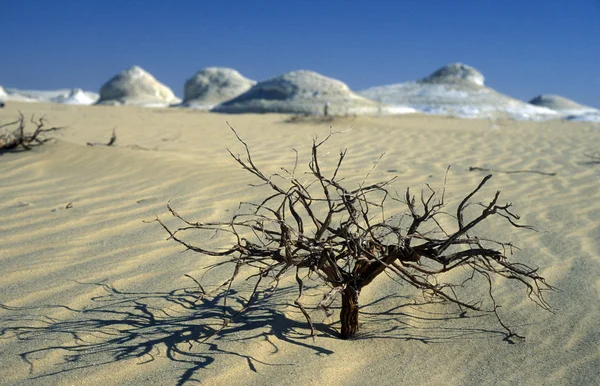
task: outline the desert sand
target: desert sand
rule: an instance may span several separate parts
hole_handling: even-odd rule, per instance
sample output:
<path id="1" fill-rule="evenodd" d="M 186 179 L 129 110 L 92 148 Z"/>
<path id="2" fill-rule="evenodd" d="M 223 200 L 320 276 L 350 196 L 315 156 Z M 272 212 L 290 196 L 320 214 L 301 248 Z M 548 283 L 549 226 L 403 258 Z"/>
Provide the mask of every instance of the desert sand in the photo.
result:
<path id="1" fill-rule="evenodd" d="M 141 384 L 280 385 L 432 385 L 592 385 L 600 381 L 600 165 L 591 164 L 585 154 L 600 150 L 599 123 L 555 121 L 537 122 L 473 120 L 417 115 L 336 118 L 326 122 L 316 118 L 290 120 L 289 115 L 220 114 L 184 109 L 10 103 L 0 111 L 0 124 L 14 120 L 20 110 L 27 116 L 44 114 L 52 125 L 67 127 L 56 140 L 29 152 L 5 153 L 0 158 L 0 385 L 137 385 Z M 355 339 L 344 341 L 337 338 L 337 312 L 329 318 L 317 310 L 311 311 L 318 335 L 313 339 L 301 313 L 292 305 L 297 293 L 293 277 L 285 280 L 271 297 L 260 298 L 249 312 L 205 343 L 201 343 L 220 308 L 209 307 L 220 299 L 195 300 L 196 284 L 184 274 L 199 278 L 203 267 L 219 260 L 186 250 L 168 238 L 164 230 L 153 220 L 158 216 L 170 225 L 175 225 L 165 206 L 169 200 L 179 213 L 194 221 L 228 220 L 241 201 L 260 201 L 262 189 L 248 187 L 254 180 L 234 162 L 226 151 L 244 152 L 225 122 L 229 122 L 249 144 L 257 164 L 270 174 L 294 165 L 294 148 L 299 151 L 302 168 L 313 137 L 325 137 L 331 130 L 353 130 L 333 137 L 327 146 L 332 164 L 340 148 L 348 148 L 347 160 L 341 172 L 350 182 L 367 174 L 381 153 L 386 153 L 368 179 L 376 182 L 398 174 L 395 185 L 400 193 L 410 186 L 415 192 L 426 184 L 442 189 L 446 167 L 452 164 L 445 189 L 450 207 L 476 186 L 485 173 L 468 170 L 471 165 L 502 171 L 531 170 L 550 172 L 557 175 L 496 173 L 477 198 L 486 203 L 500 189 L 501 201 L 512 202 L 523 223 L 535 226 L 538 232 L 508 228 L 499 220 L 482 226 L 483 232 L 522 247 L 511 257 L 540 267 L 540 273 L 560 290 L 546 295 L 555 313 L 546 312 L 528 300 L 524 289 L 498 280 L 495 294 L 504 322 L 528 339 L 510 344 L 493 315 L 470 313 L 462 319 L 456 306 L 424 305 L 419 293 L 382 275 L 361 293 L 361 330 Z M 88 147 L 87 142 L 106 142 L 115 127 L 118 139 L 114 147 Z M 219 247 L 219 238 L 191 237 L 193 241 Z M 222 281 L 228 274 L 217 270 L 205 286 Z"/>

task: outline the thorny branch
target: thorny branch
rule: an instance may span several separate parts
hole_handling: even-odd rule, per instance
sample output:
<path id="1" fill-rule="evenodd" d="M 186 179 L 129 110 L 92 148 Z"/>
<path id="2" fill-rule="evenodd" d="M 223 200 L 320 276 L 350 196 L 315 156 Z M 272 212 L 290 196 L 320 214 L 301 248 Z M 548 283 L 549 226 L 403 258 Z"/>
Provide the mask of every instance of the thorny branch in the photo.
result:
<path id="1" fill-rule="evenodd" d="M 242 168 L 256 177 L 271 192 L 261 203 L 241 203 L 239 211 L 227 222 L 191 222 L 183 218 L 168 204 L 170 213 L 185 225 L 175 230 L 169 229 L 160 219 L 156 219 L 174 240 L 190 250 L 206 255 L 224 257 L 216 266 L 230 265 L 234 267 L 232 276 L 218 288 L 229 292 L 243 267 L 253 270 L 256 285 L 243 310 L 247 310 L 259 289 L 259 285 L 264 278 L 272 279 L 271 289 L 275 288 L 284 274 L 293 271 L 300 291 L 295 303 L 304 315 L 314 336 L 315 332 L 309 314 L 301 302 L 303 287 L 301 272 L 314 275 L 331 289 L 321 307 L 331 304 L 331 297 L 342 293 L 342 338 L 348 338 L 358 331 L 358 293 L 384 271 L 395 276 L 403 282 L 422 291 L 428 299 L 438 298 L 457 305 L 461 308 L 493 313 L 508 333 L 507 338 L 517 335 L 500 319 L 493 293 L 494 277 L 500 276 L 524 285 L 530 299 L 546 310 L 551 310 L 543 295 L 545 291 L 553 289 L 536 269 L 512 260 L 513 244 L 477 237 L 470 233 L 489 217 L 499 217 L 512 227 L 533 229 L 516 223 L 520 218 L 511 211 L 511 204 L 499 204 L 500 191 L 496 192 L 489 204 L 478 203 L 481 210 L 473 216 L 473 209 L 467 217 L 466 208 L 475 204 L 471 201 L 492 176 L 488 174 L 457 206 L 455 216 L 446 211 L 445 190 L 440 195 L 430 187 L 422 191 L 418 201 L 408 188 L 403 198 L 386 190 L 393 180 L 369 184 L 364 181 L 356 187 L 343 186 L 339 173 L 347 151 L 341 152 L 333 170 L 328 172 L 321 164 L 320 149 L 335 133 L 331 133 L 321 141 L 313 140 L 308 168 L 302 180 L 296 174 L 298 156 L 292 172 L 282 168 L 286 175 L 265 175 L 253 160 L 248 145 L 230 125 L 232 131 L 245 150 L 243 155 L 228 152 Z M 189 230 L 198 230 L 230 235 L 230 245 L 219 251 L 190 244 L 179 235 Z M 464 300 L 460 295 L 460 289 L 476 278 L 482 278 L 487 284 L 491 307 L 483 306 L 484 302 Z M 467 279 L 458 283 L 446 282 L 440 278 L 441 274 L 461 268 L 469 272 Z M 405 215 L 386 218 L 383 209 L 390 201 L 406 205 L 407 211 Z M 443 217 L 449 218 L 454 226 L 441 226 Z"/>

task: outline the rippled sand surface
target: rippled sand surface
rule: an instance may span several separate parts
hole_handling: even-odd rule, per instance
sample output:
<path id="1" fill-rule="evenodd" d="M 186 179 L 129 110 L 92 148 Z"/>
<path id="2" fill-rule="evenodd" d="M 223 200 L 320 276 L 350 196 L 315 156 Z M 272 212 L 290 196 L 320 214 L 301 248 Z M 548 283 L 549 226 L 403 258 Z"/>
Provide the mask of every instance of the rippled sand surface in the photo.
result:
<path id="1" fill-rule="evenodd" d="M 588 385 L 600 381 L 600 165 L 591 164 L 585 154 L 600 150 L 600 126 L 592 123 L 465 120 L 420 115 L 292 120 L 283 115 L 226 115 L 179 109 L 152 109 L 100 106 L 69 106 L 15 103 L 0 110 L 0 124 L 16 118 L 19 109 L 27 116 L 44 114 L 51 124 L 66 127 L 57 140 L 29 152 L 3 154 L 0 159 L 0 384 L 40 385 L 85 384 L 205 384 L 209 385 L 320 384 L 326 385 L 393 384 L 471 384 Z M 337 339 L 338 319 L 312 310 L 318 334 L 313 340 L 302 315 L 292 304 L 297 295 L 293 278 L 282 283 L 280 291 L 260 299 L 252 310 L 206 343 L 202 342 L 219 311 L 219 297 L 195 301 L 196 284 L 184 275 L 199 277 L 204 266 L 219 260 L 190 252 L 168 239 L 164 230 L 153 220 L 157 216 L 175 226 L 165 206 L 169 199 L 178 212 L 195 221 L 228 220 L 241 201 L 259 201 L 262 190 L 247 187 L 255 181 L 230 158 L 227 147 L 236 153 L 244 150 L 226 124 L 227 120 L 249 144 L 257 164 L 269 174 L 294 165 L 294 147 L 300 154 L 300 168 L 306 164 L 312 138 L 352 127 L 351 131 L 333 137 L 326 145 L 332 167 L 341 148 L 349 149 L 342 173 L 350 183 L 365 176 L 382 153 L 386 153 L 368 179 L 376 181 L 399 175 L 395 187 L 402 193 L 409 185 L 415 192 L 426 184 L 441 189 L 448 164 L 447 198 L 454 203 L 475 187 L 487 172 L 469 171 L 470 166 L 492 169 L 494 176 L 479 196 L 484 202 L 500 189 L 502 200 L 513 203 L 523 222 L 537 227 L 539 233 L 505 228 L 501 222 L 486 224 L 481 231 L 522 247 L 513 257 L 534 265 L 560 291 L 547 294 L 555 313 L 548 313 L 528 301 L 524 289 L 499 283 L 496 295 L 504 321 L 528 339 L 510 344 L 493 316 L 473 314 L 461 319 L 456 308 L 440 305 L 423 305 L 419 294 L 383 276 L 362 292 L 361 333 L 352 341 Z M 115 147 L 88 147 L 87 142 L 107 142 L 114 127 L 118 138 Z M 218 247 L 219 239 L 199 236 L 195 241 Z M 557 175 L 503 172 L 532 169 Z M 215 271 L 213 284 L 227 277 L 228 272 Z"/>

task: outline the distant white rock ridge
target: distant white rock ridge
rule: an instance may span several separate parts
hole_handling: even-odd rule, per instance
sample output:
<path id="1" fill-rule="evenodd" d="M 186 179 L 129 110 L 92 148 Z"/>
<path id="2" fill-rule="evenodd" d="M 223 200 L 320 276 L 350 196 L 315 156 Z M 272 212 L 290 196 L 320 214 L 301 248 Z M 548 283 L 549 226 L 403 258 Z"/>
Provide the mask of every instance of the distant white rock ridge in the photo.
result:
<path id="1" fill-rule="evenodd" d="M 55 97 L 51 98 L 51 101 L 55 103 L 65 104 L 80 105 L 90 105 L 96 102 L 98 98 L 97 93 L 95 97 L 87 94 L 81 89 L 78 88 L 70 90 L 68 94 L 61 94 Z"/>
<path id="2" fill-rule="evenodd" d="M 256 84 L 256 81 L 246 78 L 234 69 L 221 67 L 208 67 L 199 71 L 192 77 L 185 82 L 184 89 L 184 99 L 181 106 L 207 110 L 221 103 L 236 97 L 247 91 Z"/>
<path id="3" fill-rule="evenodd" d="M 228 113 L 283 113 L 317 115 L 322 115 L 326 106 L 329 115 L 377 114 L 386 112 L 387 107 L 357 94 L 351 91 L 347 85 L 340 81 L 308 70 L 299 70 L 290 72 L 259 82 L 246 92 L 213 108 L 213 111 Z"/>
<path id="4" fill-rule="evenodd" d="M 77 104 L 84 105 L 88 105 L 92 104 L 97 100 L 99 95 L 96 93 L 82 90 L 78 88 L 74 89 L 44 90 L 24 90 L 11 88 L 11 89 L 2 90 L 0 93 L 0 99 L 7 101 L 36 103 L 34 102 L 49 103 Z"/>
<path id="5" fill-rule="evenodd" d="M 97 104 L 116 105 L 133 105 L 153 107 L 166 106 L 173 104 L 179 103 L 180 99 L 175 96 L 172 90 L 157 80 L 150 74 L 138 66 L 133 66 L 128 69 L 121 72 L 116 75 L 103 85 L 100 90 L 100 97 Z"/>
<path id="6" fill-rule="evenodd" d="M 564 119 L 580 121 L 596 121 L 600 122 L 600 110 L 592 107 L 580 104 L 574 101 L 558 95 L 550 94 L 541 94 L 528 102 L 533 105 L 546 107 L 556 111 L 560 114 L 562 114 Z"/>
<path id="7" fill-rule="evenodd" d="M 19 90 L 11 89 L 4 89 L 1 85 L 0 88 L 0 100 L 4 101 L 27 102 L 36 102 L 37 100 L 30 98 L 27 97 L 17 92 Z"/>
<path id="8" fill-rule="evenodd" d="M 427 77 L 416 81 L 376 87 L 360 91 L 359 94 L 376 101 L 394 106 L 407 106 L 424 113 L 456 116 L 464 118 L 498 118 L 505 117 L 522 120 L 538 120 L 549 119 L 557 117 L 557 111 L 544 107 L 535 106 L 502 94 L 486 86 L 484 76 L 476 68 L 460 63 L 453 63 L 440 68 Z"/>

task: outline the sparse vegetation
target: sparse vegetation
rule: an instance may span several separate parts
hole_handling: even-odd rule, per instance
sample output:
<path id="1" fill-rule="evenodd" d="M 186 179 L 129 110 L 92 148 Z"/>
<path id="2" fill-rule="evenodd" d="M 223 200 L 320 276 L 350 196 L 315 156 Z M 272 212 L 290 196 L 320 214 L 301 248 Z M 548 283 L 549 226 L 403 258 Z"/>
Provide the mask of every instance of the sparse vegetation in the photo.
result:
<path id="1" fill-rule="evenodd" d="M 55 127 L 45 128 L 47 122 L 44 117 L 36 118 L 32 115 L 29 122 L 35 127 L 34 132 L 26 132 L 26 122 L 23 114 L 19 112 L 19 118 L 15 121 L 0 125 L 0 154 L 7 151 L 31 150 L 33 147 L 42 145 L 52 139 L 48 134 L 62 130 L 62 127 Z"/>
<path id="2" fill-rule="evenodd" d="M 241 203 L 239 211 L 227 222 L 192 222 L 181 216 L 168 204 L 170 213 L 184 224 L 175 230 L 156 218 L 173 240 L 196 253 L 225 258 L 215 266 L 231 266 L 233 273 L 218 289 L 226 304 L 229 295 L 241 276 L 254 281 L 252 293 L 238 312 L 224 316 L 226 325 L 231 319 L 249 308 L 263 289 L 273 290 L 285 274 L 293 274 L 298 285 L 298 297 L 294 302 L 304 315 L 313 334 L 315 333 L 310 315 L 302 301 L 306 278 L 312 278 L 329 287 L 329 292 L 318 306 L 328 310 L 337 294 L 341 295 L 340 336 L 346 340 L 359 332 L 359 297 L 361 290 L 383 273 L 420 290 L 429 301 L 441 301 L 455 304 L 463 311 L 472 310 L 492 313 L 507 332 L 507 338 L 517 336 L 500 318 L 493 293 L 494 277 L 500 277 L 522 284 L 530 298 L 544 309 L 551 309 L 544 297 L 544 291 L 554 289 L 537 273 L 537 269 L 513 260 L 511 243 L 476 236 L 475 231 L 480 224 L 492 217 L 505 221 L 506 227 L 533 229 L 517 223 L 519 217 L 511 211 L 511 204 L 499 204 L 500 191 L 496 192 L 488 203 L 475 203 L 474 198 L 492 176 L 488 175 L 458 203 L 451 213 L 445 199 L 445 187 L 440 193 L 427 185 L 416 198 L 408 188 L 402 195 L 390 188 L 397 178 L 375 183 L 367 183 L 370 171 L 361 183 L 350 187 L 340 175 L 347 152 L 341 151 L 336 163 L 328 168 L 322 164 L 321 149 L 334 133 L 330 133 L 324 140 L 313 140 L 307 173 L 298 173 L 298 154 L 293 169 L 270 175 L 265 175 L 253 160 L 247 143 L 231 128 L 245 150 L 245 156 L 229 153 L 241 167 L 259 180 L 259 185 L 269 189 L 261 202 Z M 212 249 L 186 241 L 185 231 L 211 232 L 230 244 L 222 249 Z M 391 204 L 402 205 L 406 213 L 387 218 L 384 209 Z M 467 289 L 473 287 L 483 294 L 475 300 L 464 298 Z M 489 302 L 480 301 L 487 295 Z M 199 288 L 207 295 L 202 286 L 198 281 Z M 446 275 L 451 271 L 460 275 Z"/>
<path id="3" fill-rule="evenodd" d="M 113 128 L 112 134 L 108 142 L 104 143 L 91 142 L 87 142 L 87 146 L 92 146 L 90 147 L 99 146 L 104 146 L 109 147 L 113 146 L 116 142 L 117 138 L 116 132 L 116 128 Z"/>

